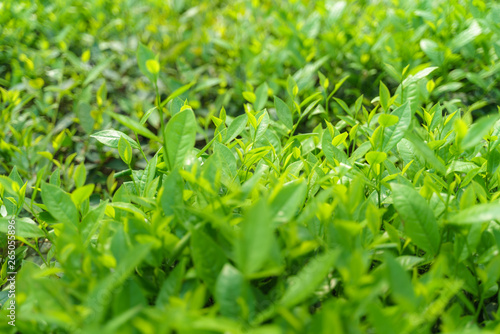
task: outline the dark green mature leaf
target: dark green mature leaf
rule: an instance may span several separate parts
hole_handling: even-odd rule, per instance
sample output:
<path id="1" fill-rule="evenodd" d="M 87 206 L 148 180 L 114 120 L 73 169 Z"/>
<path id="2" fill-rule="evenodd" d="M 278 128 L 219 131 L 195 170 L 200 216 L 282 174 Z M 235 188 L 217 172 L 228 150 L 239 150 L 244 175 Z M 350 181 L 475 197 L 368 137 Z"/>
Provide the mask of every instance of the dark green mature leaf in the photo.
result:
<path id="1" fill-rule="evenodd" d="M 111 63 L 114 59 L 114 57 L 109 57 L 104 60 L 99 64 L 93 68 L 92 69 L 88 74 L 85 80 L 82 85 L 85 86 L 92 82 L 107 68 L 108 68 Z"/>
<path id="2" fill-rule="evenodd" d="M 150 159 L 146 167 L 143 172 L 139 181 L 139 188 L 142 196 L 145 196 L 145 191 L 150 183 L 152 182 L 155 177 L 157 164 L 157 155 L 156 155 L 151 159 Z"/>
<path id="3" fill-rule="evenodd" d="M 130 275 L 136 266 L 138 266 L 148 254 L 152 248 L 152 244 L 137 244 L 125 253 L 122 259 L 114 271 L 102 280 L 99 283 L 89 294 L 86 299 L 85 304 L 92 312 L 88 314 L 88 318 L 98 323 L 104 316 L 104 311 L 111 300 L 112 292 L 126 280 Z"/>
<path id="4" fill-rule="evenodd" d="M 163 307 L 169 304 L 170 297 L 176 296 L 180 291 L 184 277 L 185 273 L 185 268 L 186 264 L 185 261 L 181 261 L 170 273 L 166 280 L 163 283 L 156 299 L 156 306 Z"/>
<path id="5" fill-rule="evenodd" d="M 164 213 L 167 216 L 173 215 L 176 207 L 180 207 L 183 202 L 183 193 L 184 185 L 183 180 L 178 171 L 179 170 L 174 170 L 164 179 L 163 186 L 163 191 L 160 199 L 160 203 Z"/>
<path id="6" fill-rule="evenodd" d="M 494 175 L 500 165 L 500 153 L 498 149 L 493 149 L 490 153 L 487 163 L 487 171 L 490 175 Z"/>
<path id="7" fill-rule="evenodd" d="M 481 27 L 476 20 L 473 20 L 468 28 L 457 35 L 451 40 L 450 46 L 454 51 L 459 49 L 467 44 L 471 42 L 478 36 L 482 33 L 482 31 Z"/>
<path id="8" fill-rule="evenodd" d="M 71 196 L 58 187 L 51 184 L 46 183 L 42 183 L 41 188 L 41 196 L 44 204 L 46 205 L 47 209 L 52 216 L 61 223 L 77 226 L 80 220 L 77 208 L 71 199 Z"/>
<path id="9" fill-rule="evenodd" d="M 102 201 L 98 207 L 94 209 L 89 211 L 83 218 L 80 227 L 79 225 L 83 243 L 85 247 L 88 246 L 92 238 L 98 229 L 102 222 L 101 220 L 103 219 L 107 203 L 107 201 Z"/>
<path id="10" fill-rule="evenodd" d="M 288 283 L 289 285 L 279 302 L 283 307 L 291 307 L 305 300 L 317 289 L 319 284 L 323 281 L 328 273 L 333 270 L 333 267 L 340 253 L 336 251 L 327 251 L 327 252 L 318 256 L 310 261 L 297 275 L 290 278 Z"/>
<path id="11" fill-rule="evenodd" d="M 393 192 L 392 196 L 394 205 L 399 214 L 404 225 L 405 232 L 412 240 L 416 245 L 432 255 L 436 255 L 440 246 L 440 233 L 433 211 L 425 200 L 415 189 L 403 184 L 392 183 L 391 186 Z"/>
<path id="12" fill-rule="evenodd" d="M 436 64 L 440 65 L 443 63 L 444 59 L 444 54 L 440 49 L 439 45 L 435 42 L 431 40 L 427 39 L 424 39 L 420 41 L 420 45 L 423 52 Z"/>
<path id="13" fill-rule="evenodd" d="M 217 278 L 223 267 L 227 261 L 224 251 L 219 246 L 212 238 L 199 229 L 194 229 L 192 232 L 190 248 L 195 269 L 198 276 L 201 280 L 203 280 L 212 291 L 215 289 L 215 285 Z"/>
<path id="14" fill-rule="evenodd" d="M 170 170 L 182 167 L 184 164 L 185 159 L 194 146 L 196 138 L 196 128 L 197 128 L 195 115 L 192 110 L 187 109 L 178 113 L 172 117 L 166 126 L 164 135 L 165 139 L 167 155 L 167 162 Z"/>
<path id="15" fill-rule="evenodd" d="M 235 319 L 238 319 L 242 314 L 243 308 L 250 310 L 254 309 L 255 300 L 249 284 L 238 270 L 229 264 L 226 264 L 223 268 L 216 282 L 215 295 L 216 300 L 220 306 L 220 311 L 223 316 Z"/>
<path id="16" fill-rule="evenodd" d="M 396 300 L 408 310 L 413 310 L 416 305 L 416 298 L 415 293 L 412 286 L 411 281 L 408 275 L 401 266 L 392 256 L 386 255 L 385 259 L 387 274 L 388 272 L 388 278 L 392 292 L 392 293 Z"/>
<path id="17" fill-rule="evenodd" d="M 241 228 L 240 239 L 236 244 L 236 255 L 238 266 L 243 274 L 249 275 L 258 271 L 262 266 L 268 257 L 274 240 L 273 232 L 274 226 L 272 223 L 270 210 L 264 201 L 261 200 L 248 210 L 246 214 Z"/>
<path id="18" fill-rule="evenodd" d="M 86 102 L 82 101 L 77 106 L 76 113 L 78 117 L 80 123 L 82 127 L 87 134 L 89 134 L 92 132 L 94 125 L 94 120 L 91 115 L 91 111 L 92 109 L 90 105 Z"/>
<path id="19" fill-rule="evenodd" d="M 282 223 L 286 223 L 296 215 L 298 210 L 305 200 L 307 188 L 307 184 L 302 180 L 299 180 L 286 183 L 272 199 L 269 206 L 271 218 Z"/>

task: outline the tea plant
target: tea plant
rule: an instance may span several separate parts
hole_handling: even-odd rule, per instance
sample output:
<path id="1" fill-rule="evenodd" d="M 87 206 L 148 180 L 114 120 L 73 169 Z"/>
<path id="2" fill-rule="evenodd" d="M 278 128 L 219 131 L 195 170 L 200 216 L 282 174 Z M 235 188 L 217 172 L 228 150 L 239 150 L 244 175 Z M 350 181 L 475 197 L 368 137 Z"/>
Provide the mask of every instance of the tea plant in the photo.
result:
<path id="1" fill-rule="evenodd" d="M 498 115 L 490 115 L 473 122 L 469 111 L 446 112 L 439 103 L 427 109 L 418 107 L 404 81 L 393 94 L 381 82 L 380 95 L 372 107 L 361 97 L 353 106 L 337 99 L 344 111 L 334 125 L 326 118 L 310 132 L 298 131 L 309 118 L 324 115 L 321 93 L 301 100 L 297 84 L 289 77 L 286 97 L 246 96 L 245 113 L 234 118 L 223 110 L 211 119 L 215 130 L 211 140 L 196 137 L 205 132 L 199 125 L 192 107 L 186 102 L 168 104 L 157 95 L 156 107 L 139 121 L 125 115 L 106 110 L 106 114 L 128 128 L 128 134 L 111 128 L 92 133 L 92 138 L 110 148 L 128 167 L 110 174 L 102 199 L 91 199 L 96 184 L 86 182 L 86 164 L 61 163 L 42 153 L 48 164 L 38 172 L 30 198 L 26 197 L 27 184 L 15 169 L 8 176 L 2 176 L 4 218 L 0 221 L 4 233 L 8 219 L 25 210 L 30 217 L 17 218 L 18 259 L 37 254 L 38 261 L 23 260 L 17 279 L 18 328 L 24 333 L 92 331 L 113 332 L 315 332 L 447 332 L 484 329 L 498 330 L 499 231 L 500 203 L 498 199 L 500 124 Z M 138 52 L 138 65 L 156 88 L 159 68 L 155 55 L 141 45 Z M 158 112 L 162 125 L 156 134 L 145 126 L 148 117 Z M 434 69 L 428 68 L 407 80 L 424 81 Z M 158 148 L 154 155 L 144 154 L 143 145 Z M 322 89 L 330 95 L 329 86 L 322 80 Z M 47 180 L 46 176 L 54 164 L 56 168 Z M 5 261 L 1 277 L 5 280 Z"/>
<path id="2" fill-rule="evenodd" d="M 480 1 L 318 2 L 290 1 L 277 8 L 273 2 L 246 1 L 202 3 L 183 1 L 167 4 L 155 2 L 9 2 L 1 3 L 0 88 L 0 230 L 1 332 L 10 333 L 463 333 L 499 332 L 500 228 L 500 110 L 498 106 L 498 3 Z M 15 272 L 16 328 L 8 324 L 10 272 Z M 9 253 L 10 241 L 15 240 L 15 252 Z"/>

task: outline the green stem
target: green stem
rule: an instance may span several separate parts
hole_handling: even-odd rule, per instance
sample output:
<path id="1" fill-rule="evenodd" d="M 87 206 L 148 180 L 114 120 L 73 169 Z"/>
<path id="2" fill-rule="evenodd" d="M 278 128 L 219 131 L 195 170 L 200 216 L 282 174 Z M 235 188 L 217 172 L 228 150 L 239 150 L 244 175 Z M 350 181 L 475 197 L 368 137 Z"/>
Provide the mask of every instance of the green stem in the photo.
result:
<path id="1" fill-rule="evenodd" d="M 141 145 L 139 141 L 137 133 L 134 130 L 134 132 L 138 146 L 140 151 L 142 155 L 146 161 L 147 163 L 148 161 L 148 160 L 143 150 L 142 149 Z"/>
<path id="2" fill-rule="evenodd" d="M 161 135 L 163 139 L 164 158 L 170 170 L 172 169 L 172 165 L 171 167 L 170 162 L 168 159 L 167 148 L 166 141 L 166 137 L 164 132 L 165 130 L 165 124 L 163 114 L 163 112 L 160 101 L 160 97 L 157 82 L 154 83 L 156 97 L 155 100 L 155 105 L 157 108 L 159 112 L 161 127 Z"/>
<path id="3" fill-rule="evenodd" d="M 134 174 L 133 176 L 133 171 L 130 164 L 129 166 L 128 164 L 129 169 L 131 174 L 130 175 L 135 188 L 137 192 L 137 196 L 138 196 L 142 195 L 140 194 L 140 190 L 135 181 Z"/>

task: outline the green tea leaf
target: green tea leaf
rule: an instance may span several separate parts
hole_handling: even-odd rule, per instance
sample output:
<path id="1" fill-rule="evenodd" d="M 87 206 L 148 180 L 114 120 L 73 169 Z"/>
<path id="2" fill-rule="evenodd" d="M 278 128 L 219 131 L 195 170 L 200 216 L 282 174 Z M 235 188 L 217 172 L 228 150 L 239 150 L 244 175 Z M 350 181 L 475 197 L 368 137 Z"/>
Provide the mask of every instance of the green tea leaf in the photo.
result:
<path id="1" fill-rule="evenodd" d="M 381 81 L 380 82 L 379 89 L 380 103 L 384 111 L 388 111 L 389 105 L 389 101 L 391 96 L 389 91 L 385 84 Z"/>
<path id="2" fill-rule="evenodd" d="M 164 307 L 169 304 L 170 297 L 176 296 L 180 292 L 185 273 L 185 268 L 186 264 L 185 261 L 182 261 L 176 265 L 176 266 L 170 273 L 166 280 L 163 283 L 156 299 L 156 306 L 160 307 Z"/>
<path id="3" fill-rule="evenodd" d="M 269 207 L 270 209 L 271 219 L 284 224 L 294 217 L 305 200 L 307 188 L 307 184 L 302 180 L 298 180 L 287 183 L 283 186 L 276 195 L 272 197 Z"/>
<path id="4" fill-rule="evenodd" d="M 152 107 L 154 108 L 151 108 L 147 111 L 144 114 L 141 118 L 140 123 L 142 125 L 144 125 L 149 118 L 152 113 L 158 108 L 156 107 Z"/>
<path id="5" fill-rule="evenodd" d="M 368 152 L 365 157 L 367 162 L 371 165 L 380 164 L 386 160 L 387 159 L 387 155 L 385 152 L 381 152 L 371 151 L 373 152 Z"/>
<path id="6" fill-rule="evenodd" d="M 235 139 L 246 127 L 248 120 L 248 118 L 246 114 L 242 114 L 234 119 L 228 127 L 227 129 L 225 143 L 229 143 Z"/>
<path id="7" fill-rule="evenodd" d="M 91 196 L 93 192 L 95 187 L 94 184 L 89 184 L 82 187 L 80 187 L 74 190 L 71 194 L 71 198 L 76 207 L 79 208 L 85 200 L 86 200 Z"/>
<path id="8" fill-rule="evenodd" d="M 410 279 L 399 263 L 390 255 L 385 256 L 386 269 L 388 273 L 388 278 L 393 295 L 396 300 L 408 310 L 413 310 L 417 303 L 416 297 Z"/>
<path id="9" fill-rule="evenodd" d="M 462 149 L 465 150 L 477 146 L 481 141 L 484 136 L 487 135 L 490 130 L 498 119 L 499 118 L 498 114 L 497 115 L 484 117 L 479 120 L 472 125 L 465 136 L 462 141 Z"/>
<path id="10" fill-rule="evenodd" d="M 185 159 L 190 151 L 193 149 L 196 139 L 196 129 L 197 129 L 195 116 L 192 110 L 187 109 L 178 113 L 172 117 L 166 126 L 164 135 L 166 144 L 167 162 L 170 170 L 177 168 L 181 168 L 184 164 Z"/>
<path id="11" fill-rule="evenodd" d="M 409 132 L 406 133 L 406 137 L 413 145 L 413 147 L 429 164 L 442 174 L 446 174 L 446 168 L 444 164 L 437 158 L 432 150 L 424 143 L 422 139 L 413 134 Z"/>
<path id="12" fill-rule="evenodd" d="M 109 147 L 114 148 L 118 148 L 118 144 L 121 137 L 128 141 L 130 145 L 138 150 L 139 146 L 136 141 L 131 138 L 122 132 L 114 130 L 103 130 L 90 136 L 96 139 L 100 142 Z"/>
<path id="13" fill-rule="evenodd" d="M 97 323 L 104 315 L 104 311 L 109 304 L 113 295 L 113 290 L 117 288 L 129 277 L 136 266 L 138 266 L 149 253 L 152 247 L 152 244 L 137 244 L 130 249 L 124 254 L 123 259 L 112 273 L 100 280 L 96 287 L 90 292 L 85 301 L 85 306 L 93 312 L 88 316 Z"/>
<path id="14" fill-rule="evenodd" d="M 241 273 L 235 268 L 229 264 L 226 264 L 219 275 L 216 283 L 215 294 L 215 298 L 220 307 L 220 311 L 222 315 L 229 318 L 238 319 L 242 314 L 242 308 L 244 307 L 252 310 L 255 303 L 255 299 L 252 294 L 250 286 Z M 246 303 L 243 307 L 242 303 Z"/>
<path id="15" fill-rule="evenodd" d="M 268 98 L 268 86 L 265 82 L 262 84 L 257 88 L 255 93 L 256 97 L 254 104 L 254 107 L 256 111 L 260 111 L 264 108 Z"/>
<path id="16" fill-rule="evenodd" d="M 274 98 L 274 102 L 276 110 L 277 115 L 279 119 L 287 128 L 291 130 L 293 127 L 293 120 L 292 113 L 288 106 L 284 101 L 279 98 L 275 96 Z"/>
<path id="17" fill-rule="evenodd" d="M 500 203 L 488 203 L 486 204 L 481 204 L 473 206 L 459 212 L 452 217 L 448 219 L 448 224 L 456 224 L 460 225 L 477 224 L 491 221 L 492 220 L 500 220 Z"/>
<path id="18" fill-rule="evenodd" d="M 285 307 L 291 307 L 305 300 L 317 289 L 319 284 L 323 281 L 328 273 L 333 270 L 334 265 L 338 258 L 340 252 L 334 251 L 327 251 L 327 252 L 318 256 L 310 261 L 297 275 L 290 278 L 288 283 L 288 287 L 281 299 L 280 299 L 279 304 Z"/>
<path id="19" fill-rule="evenodd" d="M 145 127 L 139 122 L 129 117 L 119 114 L 106 110 L 105 112 L 110 116 L 126 127 L 143 136 L 149 139 L 152 139 L 161 142 L 161 139 L 154 134 L 148 129 Z"/>
<path id="20" fill-rule="evenodd" d="M 396 146 L 404 136 L 411 122 L 412 115 L 410 103 L 406 101 L 406 103 L 399 107 L 394 110 L 390 116 L 398 117 L 398 121 L 394 125 L 390 125 L 386 128 L 384 130 L 384 138 L 382 148 L 383 152 L 389 152 L 392 148 Z M 390 122 L 386 123 L 390 124 Z"/>
<path id="21" fill-rule="evenodd" d="M 392 196 L 394 205 L 399 214 L 404 225 L 405 232 L 412 240 L 416 245 L 432 255 L 436 255 L 440 246 L 440 232 L 433 212 L 423 197 L 414 189 L 406 185 L 392 183 L 391 186 L 393 192 Z"/>
<path id="22" fill-rule="evenodd" d="M 399 121 L 399 118 L 397 116 L 389 114 L 381 114 L 378 119 L 379 124 L 383 126 L 384 127 L 389 127 L 395 124 Z"/>
<path id="23" fill-rule="evenodd" d="M 192 257 L 196 271 L 198 277 L 205 282 L 210 289 L 214 290 L 217 278 L 227 260 L 223 250 L 219 246 L 212 238 L 199 229 L 194 229 L 192 232 L 191 241 L 191 245 L 190 245 Z"/>
<path id="24" fill-rule="evenodd" d="M 78 117 L 79 121 L 79 122 L 86 133 L 89 134 L 93 131 L 94 124 L 94 120 L 91 115 L 91 107 L 87 102 L 81 101 L 77 106 L 76 113 Z"/>
<path id="25" fill-rule="evenodd" d="M 156 155 L 151 159 L 150 159 L 146 167 L 143 172 L 139 181 L 139 189 L 142 196 L 145 196 L 145 191 L 150 183 L 154 180 L 156 174 L 157 162 L 157 155 Z"/>
<path id="26" fill-rule="evenodd" d="M 15 235 L 25 238 L 36 238 L 45 237 L 45 233 L 43 231 L 32 219 L 25 217 L 21 218 L 14 218 L 15 224 Z M 11 220 L 6 218 L 0 217 L 0 232 L 7 235 L 9 231 L 9 223 Z"/>
<path id="27" fill-rule="evenodd" d="M 152 82 L 155 82 L 155 78 L 153 73 L 148 70 L 147 66 L 147 62 L 150 60 L 155 60 L 155 54 L 143 44 L 139 44 L 136 55 L 139 68 L 144 75 Z"/>
<path id="28" fill-rule="evenodd" d="M 176 207 L 180 208 L 183 202 L 183 193 L 184 185 L 183 180 L 179 174 L 178 170 L 174 170 L 164 179 L 163 186 L 163 191 L 160 199 L 160 203 L 165 215 L 169 216 L 174 214 Z"/>
<path id="29" fill-rule="evenodd" d="M 232 186 L 233 181 L 239 182 L 237 171 L 237 162 L 235 157 L 231 150 L 224 145 L 218 142 L 214 142 L 214 155 L 216 159 L 218 168 L 221 172 L 222 182 L 228 187 Z"/>
<path id="30" fill-rule="evenodd" d="M 83 243 L 84 243 L 84 248 L 88 246 L 93 236 L 94 236 L 102 222 L 107 204 L 107 201 L 102 201 L 95 209 L 91 210 L 84 216 L 80 225 L 80 230 Z"/>
<path id="31" fill-rule="evenodd" d="M 123 137 L 119 138 L 118 147 L 119 154 L 121 158 L 125 163 L 126 165 L 130 166 L 132 159 L 132 148 L 129 142 Z"/>
<path id="32" fill-rule="evenodd" d="M 76 187 L 82 187 L 85 183 L 87 174 L 86 170 L 85 165 L 84 163 L 80 163 L 76 168 L 73 175 L 73 178 L 75 182 Z"/>
<path id="33" fill-rule="evenodd" d="M 270 211 L 264 201 L 259 201 L 246 212 L 241 228 L 240 239 L 235 246 L 238 266 L 243 274 L 249 275 L 258 271 L 262 266 L 268 257 L 274 240 L 273 232 L 274 226 L 272 223 Z"/>
<path id="34" fill-rule="evenodd" d="M 58 187 L 54 185 L 43 182 L 41 186 L 41 195 L 43 202 L 46 206 L 49 213 L 57 220 L 61 223 L 70 225 L 77 226 L 79 222 L 79 216 L 78 211 L 69 194 L 65 192 Z"/>

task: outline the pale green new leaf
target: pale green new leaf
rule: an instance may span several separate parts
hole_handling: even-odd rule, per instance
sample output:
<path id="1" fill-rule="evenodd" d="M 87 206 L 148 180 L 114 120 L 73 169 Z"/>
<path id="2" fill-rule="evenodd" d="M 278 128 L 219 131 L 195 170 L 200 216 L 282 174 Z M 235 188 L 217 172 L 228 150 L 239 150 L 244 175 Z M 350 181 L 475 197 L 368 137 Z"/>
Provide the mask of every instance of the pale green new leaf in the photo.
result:
<path id="1" fill-rule="evenodd" d="M 412 115 L 410 103 L 406 101 L 406 103 L 394 110 L 391 115 L 398 117 L 398 121 L 395 124 L 384 129 L 384 138 L 382 148 L 383 152 L 389 152 L 392 148 L 396 146 L 404 136 L 411 122 Z"/>
<path id="2" fill-rule="evenodd" d="M 339 251 L 329 251 L 314 258 L 303 268 L 300 271 L 297 275 L 290 278 L 288 282 L 288 287 L 281 299 L 280 299 L 279 304 L 285 307 L 291 307 L 306 300 L 317 289 L 319 284 L 325 279 L 328 273 L 332 271 L 339 255 Z"/>

